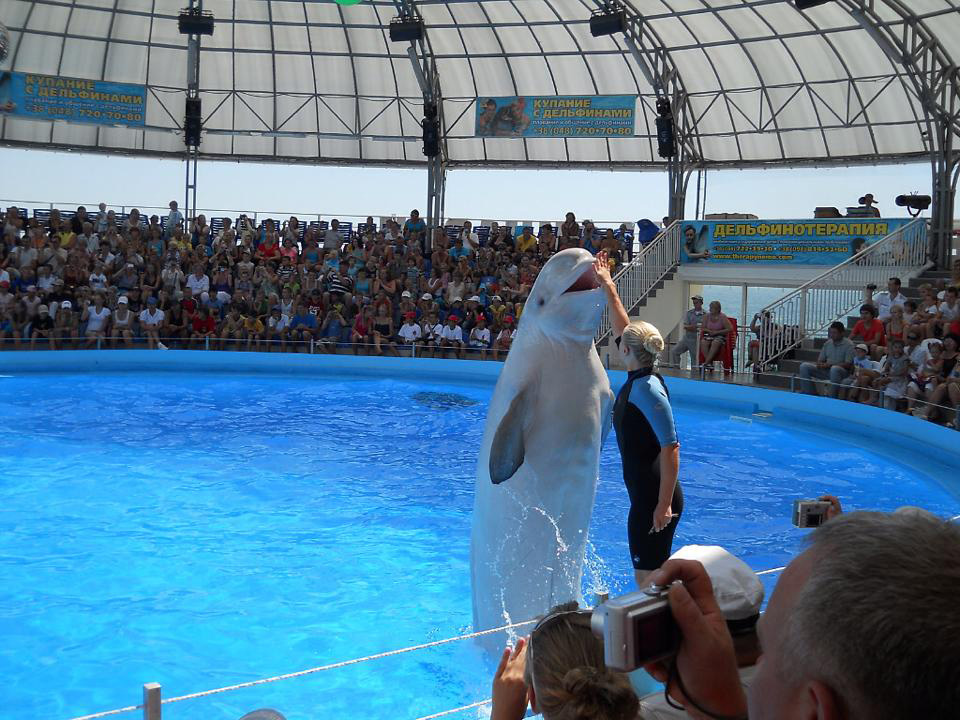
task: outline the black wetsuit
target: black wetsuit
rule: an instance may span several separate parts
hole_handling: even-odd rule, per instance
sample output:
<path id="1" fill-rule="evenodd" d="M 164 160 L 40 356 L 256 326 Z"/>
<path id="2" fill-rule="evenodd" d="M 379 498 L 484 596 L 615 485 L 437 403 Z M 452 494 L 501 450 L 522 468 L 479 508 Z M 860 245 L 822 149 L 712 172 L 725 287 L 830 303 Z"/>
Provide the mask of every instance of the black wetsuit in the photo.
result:
<path id="1" fill-rule="evenodd" d="M 671 502 L 672 512 L 677 515 L 662 531 L 651 533 L 654 511 L 658 503 L 660 486 L 659 455 L 662 447 L 669 447 L 678 442 L 668 393 L 663 378 L 649 369 L 632 371 L 617 397 L 614 409 L 614 426 L 622 459 L 624 480 L 631 502 L 628 520 L 628 537 L 632 562 L 635 569 L 649 571 L 659 568 L 671 554 L 673 537 L 683 510 L 683 493 L 678 479 Z"/>

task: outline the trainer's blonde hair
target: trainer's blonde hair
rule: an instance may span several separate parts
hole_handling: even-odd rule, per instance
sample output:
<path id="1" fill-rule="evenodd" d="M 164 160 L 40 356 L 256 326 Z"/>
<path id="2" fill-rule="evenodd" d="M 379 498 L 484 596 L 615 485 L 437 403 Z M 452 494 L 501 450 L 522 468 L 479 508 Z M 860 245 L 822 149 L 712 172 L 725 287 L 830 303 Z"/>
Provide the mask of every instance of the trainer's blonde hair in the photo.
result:
<path id="1" fill-rule="evenodd" d="M 642 367 L 652 367 L 656 365 L 660 354 L 666 345 L 659 330 L 653 325 L 644 321 L 636 321 L 629 324 L 623 332 L 621 342 L 625 344 L 635 356 Z"/>

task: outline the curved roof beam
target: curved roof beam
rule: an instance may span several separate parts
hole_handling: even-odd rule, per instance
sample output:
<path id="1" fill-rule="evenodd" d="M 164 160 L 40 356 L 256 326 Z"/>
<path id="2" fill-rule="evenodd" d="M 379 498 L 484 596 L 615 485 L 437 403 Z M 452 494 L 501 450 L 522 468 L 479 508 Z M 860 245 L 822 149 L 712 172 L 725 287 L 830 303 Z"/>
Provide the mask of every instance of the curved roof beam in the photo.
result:
<path id="1" fill-rule="evenodd" d="M 917 97 L 931 118 L 948 125 L 954 134 L 960 136 L 960 74 L 956 63 L 947 50 L 928 26 L 927 22 L 901 0 L 837 0 L 876 42 L 882 51 L 895 63 L 903 66 L 908 72 Z M 900 23 L 886 22 L 876 8 L 880 4 L 900 17 Z"/>
<path id="2" fill-rule="evenodd" d="M 614 9 L 624 11 L 627 21 L 627 27 L 624 35 L 626 43 L 638 64 L 641 73 L 654 89 L 658 97 L 669 97 L 677 121 L 675 125 L 678 139 L 684 148 L 690 161 L 695 165 L 703 160 L 702 146 L 696 128 L 696 115 L 690 103 L 688 94 L 681 74 L 669 53 L 667 44 L 663 42 L 656 31 L 646 23 L 643 15 L 627 0 L 593 0 L 599 9 Z"/>

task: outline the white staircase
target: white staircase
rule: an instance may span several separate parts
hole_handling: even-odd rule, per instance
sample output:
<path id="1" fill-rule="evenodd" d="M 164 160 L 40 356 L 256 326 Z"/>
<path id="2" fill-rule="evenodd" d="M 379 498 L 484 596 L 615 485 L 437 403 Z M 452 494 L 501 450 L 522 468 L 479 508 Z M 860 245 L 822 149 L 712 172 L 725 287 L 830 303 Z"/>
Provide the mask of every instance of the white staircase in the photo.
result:
<path id="1" fill-rule="evenodd" d="M 802 347 L 813 344 L 816 339 L 824 337 L 830 324 L 837 320 L 844 321 L 864 300 L 864 291 L 868 284 L 874 284 L 885 290 L 888 278 L 896 276 L 906 285 L 909 279 L 922 273 L 929 265 L 929 242 L 926 220 L 916 219 L 863 250 L 843 263 L 834 267 L 764 308 L 761 313 L 770 313 L 772 325 L 770 333 L 761 333 L 758 369 L 766 371 L 770 366 Z"/>
<path id="2" fill-rule="evenodd" d="M 669 281 L 679 265 L 681 244 L 683 239 L 682 225 L 678 220 L 659 235 L 648 245 L 635 255 L 633 260 L 613 277 L 621 300 L 630 315 L 646 301 L 650 295 Z M 606 340 L 611 331 L 609 308 L 605 308 L 595 342 L 600 345 Z"/>

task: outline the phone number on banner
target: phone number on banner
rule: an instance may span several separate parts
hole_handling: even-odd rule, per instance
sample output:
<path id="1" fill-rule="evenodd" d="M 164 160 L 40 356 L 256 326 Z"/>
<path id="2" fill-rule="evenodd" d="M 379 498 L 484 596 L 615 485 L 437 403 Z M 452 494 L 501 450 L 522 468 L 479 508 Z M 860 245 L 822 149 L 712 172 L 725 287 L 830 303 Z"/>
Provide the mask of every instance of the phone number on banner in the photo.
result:
<path id="1" fill-rule="evenodd" d="M 82 119 L 110 120 L 132 122 L 140 122 L 144 119 L 142 113 L 102 110 L 93 110 L 82 108 L 75 108 L 52 105 L 29 105 L 25 108 L 30 114 L 51 116 L 72 119 Z"/>
<path id="2" fill-rule="evenodd" d="M 633 136 L 633 128 L 629 127 L 601 127 L 553 126 L 551 127 L 535 127 L 530 130 L 534 135 L 563 136 L 570 137 L 577 136 Z"/>

